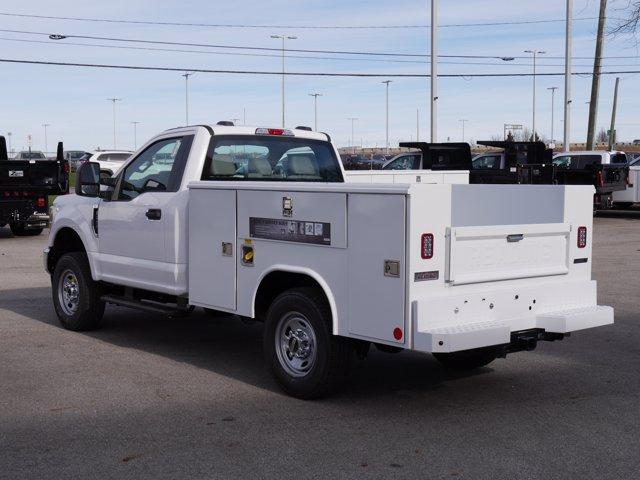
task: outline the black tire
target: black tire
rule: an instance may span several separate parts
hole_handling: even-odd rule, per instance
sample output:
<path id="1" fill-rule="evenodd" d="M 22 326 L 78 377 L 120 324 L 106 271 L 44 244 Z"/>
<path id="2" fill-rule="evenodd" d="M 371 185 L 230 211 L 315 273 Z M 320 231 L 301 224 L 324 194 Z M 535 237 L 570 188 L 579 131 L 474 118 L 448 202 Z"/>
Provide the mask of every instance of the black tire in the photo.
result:
<path id="1" fill-rule="evenodd" d="M 263 346 L 266 359 L 278 383 L 287 394 L 300 399 L 312 399 L 322 397 L 334 392 L 342 386 L 348 377 L 354 353 L 353 345 L 345 338 L 334 336 L 331 331 L 331 313 L 323 293 L 316 288 L 302 287 L 285 291 L 276 298 L 269 308 L 266 317 L 263 340 Z M 304 345 L 313 344 L 306 368 L 304 364 L 306 359 L 301 360 L 300 370 L 307 368 L 305 372 L 298 371 L 294 373 L 285 358 L 300 358 L 294 355 L 289 356 L 285 351 L 284 343 L 278 340 L 282 340 L 288 330 L 286 326 L 295 321 L 302 322 L 303 328 L 295 332 L 311 332 L 316 340 L 311 342 L 297 341 L 298 337 L 289 341 L 288 346 L 294 345 L 305 351 Z"/>
<path id="2" fill-rule="evenodd" d="M 480 348 L 449 353 L 433 353 L 434 357 L 444 366 L 449 369 L 462 371 L 478 369 L 489 364 L 498 357 L 498 350 L 494 347 Z"/>
<path id="3" fill-rule="evenodd" d="M 11 223 L 10 228 L 14 236 L 37 236 L 41 234 L 44 228 L 30 229 L 26 229 L 24 224 L 20 223 Z"/>
<path id="4" fill-rule="evenodd" d="M 92 279 L 90 269 L 86 255 L 81 252 L 72 252 L 62 256 L 56 265 L 52 277 L 52 296 L 56 313 L 63 326 L 67 329 L 75 331 L 82 331 L 95 329 L 99 327 L 105 310 L 105 303 L 100 300 L 100 290 L 97 283 Z M 63 305 L 65 298 L 63 286 L 65 281 L 68 281 L 67 297 L 71 300 Z M 72 290 L 75 286 L 75 296 Z"/>

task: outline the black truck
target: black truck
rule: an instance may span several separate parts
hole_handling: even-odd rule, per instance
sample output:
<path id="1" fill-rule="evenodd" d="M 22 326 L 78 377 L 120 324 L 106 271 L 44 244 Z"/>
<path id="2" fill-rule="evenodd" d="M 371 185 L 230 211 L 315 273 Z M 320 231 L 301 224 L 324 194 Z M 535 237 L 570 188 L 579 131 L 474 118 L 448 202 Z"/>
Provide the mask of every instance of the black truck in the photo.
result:
<path id="1" fill-rule="evenodd" d="M 627 186 L 629 168 L 623 153 L 618 152 L 614 155 L 592 155 L 579 157 L 572 152 L 570 161 L 561 161 L 559 156 L 554 160 L 553 151 L 545 146 L 543 142 L 482 141 L 477 144 L 501 150 L 484 153 L 472 158 L 470 147 L 467 143 L 438 143 L 410 142 L 400 143 L 401 147 L 416 149 L 421 152 L 420 158 L 412 161 L 410 169 L 452 170 L 470 170 L 469 182 L 477 184 L 548 184 L 571 185 L 593 185 L 597 191 L 594 197 L 594 209 L 610 208 L 613 191 L 624 190 Z M 396 162 L 395 165 L 409 165 L 411 162 Z M 396 168 L 391 162 L 387 168 Z M 612 161 L 606 161 L 610 156 Z"/>
<path id="2" fill-rule="evenodd" d="M 49 225 L 48 200 L 49 195 L 58 195 L 68 193 L 69 189 L 69 163 L 64 159 L 62 142 L 58 144 L 56 160 L 13 160 L 8 158 L 5 138 L 0 135 L 0 228 L 8 224 L 15 236 L 31 236 L 38 235 Z"/>

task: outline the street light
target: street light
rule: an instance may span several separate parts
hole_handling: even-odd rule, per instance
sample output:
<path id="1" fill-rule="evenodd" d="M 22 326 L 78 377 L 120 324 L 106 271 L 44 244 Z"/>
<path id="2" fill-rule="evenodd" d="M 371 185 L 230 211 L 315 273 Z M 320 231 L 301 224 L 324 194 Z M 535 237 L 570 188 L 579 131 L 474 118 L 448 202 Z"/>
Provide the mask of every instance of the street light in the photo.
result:
<path id="1" fill-rule="evenodd" d="M 468 119 L 460 119 L 459 122 L 461 122 L 462 126 L 462 142 L 466 141 L 465 140 L 465 125 L 468 121 Z"/>
<path id="2" fill-rule="evenodd" d="M 380 82 L 386 85 L 386 145 L 386 154 L 389 154 L 389 84 L 393 81 L 389 80 L 385 80 L 385 81 Z"/>
<path id="3" fill-rule="evenodd" d="M 186 121 L 185 126 L 189 126 L 189 106 L 188 87 L 188 83 L 189 77 L 194 74 L 191 72 L 185 72 L 185 73 L 181 75 L 185 78 L 185 115 Z"/>
<path id="4" fill-rule="evenodd" d="M 314 130 L 316 131 L 318 130 L 317 119 L 317 98 L 323 94 L 319 93 L 311 93 L 307 95 L 314 97 Z"/>
<path id="5" fill-rule="evenodd" d="M 269 36 L 274 39 L 282 39 L 282 127 L 285 128 L 285 40 L 293 40 L 298 38 L 296 36 L 276 35 Z"/>
<path id="6" fill-rule="evenodd" d="M 535 118 L 536 108 L 536 61 L 537 55 L 546 53 L 545 51 L 529 50 L 525 50 L 524 53 L 528 53 L 532 54 L 533 58 L 533 101 L 532 124 L 532 138 L 535 142 L 536 134 Z"/>
<path id="7" fill-rule="evenodd" d="M 41 125 L 44 127 L 45 148 L 45 157 L 48 151 L 47 131 L 47 127 L 51 125 L 47 123 Z"/>
<path id="8" fill-rule="evenodd" d="M 351 136 L 350 143 L 353 149 L 353 154 L 355 154 L 354 132 L 354 122 L 358 120 L 358 118 L 356 117 L 350 117 L 347 119 L 351 121 Z"/>
<path id="9" fill-rule="evenodd" d="M 546 89 L 551 91 L 551 142 L 555 144 L 554 133 L 554 103 L 555 91 L 559 88 L 554 86 L 555 87 L 549 87 Z"/>
<path id="10" fill-rule="evenodd" d="M 133 124 L 134 130 L 134 151 L 137 150 L 137 125 L 141 122 L 137 121 L 132 121 L 131 123 Z"/>
<path id="11" fill-rule="evenodd" d="M 113 108 L 113 137 L 114 151 L 116 148 L 116 110 L 115 106 L 117 101 L 122 101 L 122 99 L 118 98 L 108 98 L 107 100 L 112 102 Z"/>
<path id="12" fill-rule="evenodd" d="M 8 132 L 7 135 L 8 139 L 9 153 L 10 154 L 12 153 L 12 149 L 11 142 L 12 132 Z"/>

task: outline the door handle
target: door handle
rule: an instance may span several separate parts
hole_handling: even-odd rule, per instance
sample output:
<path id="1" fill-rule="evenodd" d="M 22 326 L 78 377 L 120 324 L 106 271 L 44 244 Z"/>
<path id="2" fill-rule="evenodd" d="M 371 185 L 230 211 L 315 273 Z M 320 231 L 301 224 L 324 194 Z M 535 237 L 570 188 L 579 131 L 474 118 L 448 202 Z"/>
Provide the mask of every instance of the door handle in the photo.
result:
<path id="1" fill-rule="evenodd" d="M 162 214 L 161 209 L 148 209 L 146 212 L 146 217 L 150 220 L 160 220 Z"/>

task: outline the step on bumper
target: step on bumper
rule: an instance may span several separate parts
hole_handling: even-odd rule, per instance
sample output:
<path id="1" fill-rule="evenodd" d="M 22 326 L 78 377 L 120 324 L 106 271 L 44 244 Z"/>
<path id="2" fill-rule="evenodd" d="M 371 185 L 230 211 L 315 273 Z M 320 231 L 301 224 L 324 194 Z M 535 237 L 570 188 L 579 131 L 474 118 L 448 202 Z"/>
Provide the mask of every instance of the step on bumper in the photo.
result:
<path id="1" fill-rule="evenodd" d="M 511 330 L 508 323 L 496 321 L 479 322 L 439 327 L 421 332 L 419 331 L 414 339 L 414 348 L 421 351 L 434 352 L 452 352 L 496 345 L 503 345 L 511 342 Z M 606 306 L 592 306 L 544 313 L 536 315 L 535 322 L 530 328 L 537 328 L 553 333 L 567 333 L 579 330 L 612 324 L 614 320 L 614 311 L 612 307 Z"/>

